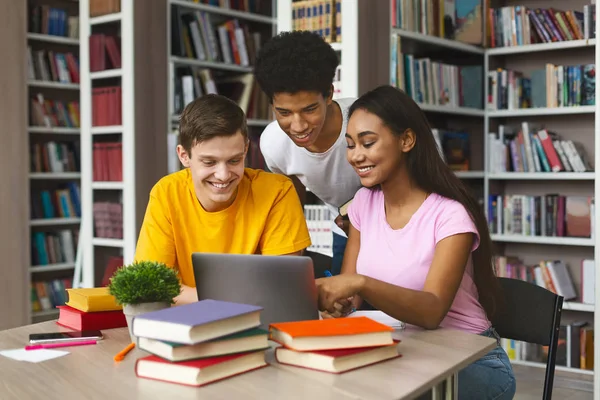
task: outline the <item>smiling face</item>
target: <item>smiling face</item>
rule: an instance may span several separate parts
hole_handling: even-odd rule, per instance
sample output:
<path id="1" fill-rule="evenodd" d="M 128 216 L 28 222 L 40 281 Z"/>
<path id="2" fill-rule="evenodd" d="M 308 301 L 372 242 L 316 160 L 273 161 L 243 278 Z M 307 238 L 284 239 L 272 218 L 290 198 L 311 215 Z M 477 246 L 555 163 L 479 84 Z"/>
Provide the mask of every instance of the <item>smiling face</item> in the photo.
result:
<path id="1" fill-rule="evenodd" d="M 245 166 L 244 162 L 248 147 L 246 138 L 239 131 L 233 135 L 219 136 L 194 144 L 189 155 L 181 145 L 177 149 L 180 160 L 184 166 L 190 168 L 196 196 L 205 210 L 211 212 L 223 210 L 230 206 L 234 201 L 238 186 L 243 176 Z"/>
<path id="2" fill-rule="evenodd" d="M 383 122 L 379 117 L 362 109 L 358 109 L 352 115 L 348 123 L 346 136 L 347 146 L 347 160 L 352 165 L 359 176 L 363 186 L 372 187 L 382 184 L 398 173 L 405 160 L 405 153 L 411 150 L 414 144 L 414 136 L 410 130 L 400 136 L 395 135 Z"/>
<path id="3" fill-rule="evenodd" d="M 322 94 L 317 92 L 302 91 L 293 94 L 289 93 L 278 93 L 273 96 L 273 106 L 276 118 L 280 127 L 290 138 L 296 145 L 310 150 L 315 144 L 319 138 L 326 120 L 327 110 L 332 101 L 331 97 L 324 98 Z"/>

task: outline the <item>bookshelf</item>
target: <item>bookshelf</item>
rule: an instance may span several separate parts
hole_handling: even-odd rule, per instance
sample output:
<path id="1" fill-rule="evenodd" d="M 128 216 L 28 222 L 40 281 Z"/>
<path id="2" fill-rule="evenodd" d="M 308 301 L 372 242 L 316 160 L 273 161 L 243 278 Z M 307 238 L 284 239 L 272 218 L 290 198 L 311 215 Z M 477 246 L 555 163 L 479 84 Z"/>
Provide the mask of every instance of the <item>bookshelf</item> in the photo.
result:
<path id="1" fill-rule="evenodd" d="M 27 115 L 26 137 L 28 141 L 27 159 L 29 163 L 27 178 L 29 182 L 28 232 L 27 250 L 31 253 L 27 263 L 29 301 L 30 317 L 28 322 L 36 323 L 55 317 L 59 312 L 55 307 L 64 303 L 66 296 L 65 289 L 71 287 L 78 245 L 81 210 L 79 198 L 81 173 L 80 162 L 79 95 L 79 39 L 78 4 L 72 1 L 62 0 L 30 0 L 26 2 L 25 51 L 25 75 Z"/>
<path id="2" fill-rule="evenodd" d="M 255 168 L 265 168 L 258 144 L 259 135 L 272 119 L 267 98 L 258 87 L 252 74 L 255 55 L 262 44 L 276 32 L 277 21 L 273 16 L 273 11 L 276 6 L 275 0 L 267 0 L 259 2 L 234 5 L 223 7 L 183 0 L 167 0 L 168 38 L 167 42 L 168 66 L 168 103 L 166 108 L 169 116 L 169 127 L 167 135 L 168 158 L 168 172 L 172 173 L 182 168 L 176 153 L 178 138 L 179 115 L 185 106 L 195 98 L 207 93 L 220 93 L 236 101 L 246 113 L 250 140 L 250 147 L 247 159 L 247 166 Z"/>
<path id="3" fill-rule="evenodd" d="M 163 141 L 168 119 L 163 103 L 166 96 L 167 57 L 165 38 L 166 22 L 163 3 L 140 0 L 123 0 L 119 2 L 80 0 L 79 5 L 81 28 L 81 152 L 82 156 L 81 185 L 82 218 L 81 223 L 82 262 L 77 267 L 74 285 L 78 287 L 101 286 L 107 269 L 133 262 L 138 233 L 142 222 L 151 188 L 166 172 L 166 150 Z"/>
<path id="4" fill-rule="evenodd" d="M 531 108 L 518 108 L 516 104 L 501 98 L 500 89 L 492 82 L 501 82 L 501 70 L 519 71 L 527 78 L 532 78 L 549 64 L 571 66 L 597 63 L 600 56 L 596 48 L 596 39 L 588 35 L 583 38 L 542 43 L 519 38 L 518 45 L 492 47 L 490 37 L 480 37 L 490 45 L 486 47 L 464 43 L 441 37 L 439 31 L 431 32 L 431 26 L 416 29 L 410 20 L 394 21 L 395 0 L 391 0 L 392 25 L 390 82 L 398 84 L 405 75 L 405 65 L 399 67 L 397 53 L 414 54 L 414 59 L 429 58 L 433 61 L 481 65 L 481 102 L 479 107 L 471 108 L 425 104 L 421 106 L 435 128 L 442 113 L 448 122 L 457 117 L 462 118 L 461 125 L 465 126 L 467 117 L 477 119 L 478 125 L 469 129 L 471 157 L 477 152 L 483 155 L 481 160 L 472 160 L 471 170 L 457 172 L 458 176 L 477 179 L 482 198 L 482 205 L 488 216 L 492 236 L 498 255 L 517 257 L 520 262 L 512 261 L 514 270 L 524 270 L 522 265 L 535 265 L 542 260 L 562 260 L 567 266 L 578 298 L 564 302 L 562 324 L 570 324 L 584 320 L 593 331 L 600 329 L 595 303 L 582 303 L 582 259 L 596 260 L 600 258 L 600 247 L 593 229 L 600 221 L 598 213 L 587 207 L 587 234 L 567 236 L 568 222 L 562 228 L 550 227 L 551 223 L 539 222 L 534 227 L 537 234 L 516 234 L 498 216 L 496 209 L 498 194 L 504 197 L 520 195 L 537 196 L 533 201 L 548 203 L 555 201 L 544 196 L 557 193 L 566 198 L 562 206 L 569 210 L 568 199 L 576 197 L 596 197 L 600 195 L 597 174 L 593 168 L 575 168 L 577 155 L 583 154 L 593 166 L 600 165 L 599 123 L 596 115 L 599 105 L 594 102 L 586 105 L 584 89 L 573 89 L 572 93 L 562 92 L 564 105 L 553 99 L 554 92 L 540 98 L 538 79 L 531 89 Z M 535 159 L 530 159 L 528 168 L 514 162 L 520 153 L 506 157 L 497 155 L 506 153 L 503 146 L 498 147 L 498 134 L 506 133 L 504 144 L 510 153 L 510 136 L 526 129 L 531 129 L 532 146 L 536 147 L 536 137 L 542 140 L 539 130 L 558 133 L 558 139 L 582 144 L 568 155 L 566 163 L 561 157 L 562 172 L 545 172 L 540 151 L 531 153 L 541 163 L 536 166 Z M 542 2 L 491 1 L 491 9 L 530 7 L 534 10 L 544 6 L 559 11 L 582 10 L 591 2 L 575 1 L 565 6 L 555 0 Z M 558 370 L 594 375 L 596 382 L 600 381 L 600 368 L 586 369 L 557 365 Z M 545 363 L 519 357 L 510 361 L 515 365 L 545 367 Z M 548 77 L 563 72 L 565 78 L 570 71 L 565 67 L 548 70 Z M 483 32 L 487 32 L 488 23 L 493 30 L 493 23 L 488 17 L 480 25 Z M 597 338 L 593 343 L 594 358 L 598 360 L 600 353 Z M 600 274 L 596 273 L 591 286 L 600 287 Z M 551 143 L 559 156 L 559 149 L 571 148 Z M 600 389 L 595 385 L 594 399 L 600 399 Z M 507 97 L 518 93 L 507 86 Z M 570 163 L 572 168 L 566 172 L 564 166 Z M 570 78 L 570 84 L 582 82 Z M 566 230 L 558 237 L 557 229 Z M 540 227 L 546 228 L 545 235 L 541 234 Z M 527 23 L 517 25 L 526 30 Z M 483 15 L 489 15 L 490 11 L 486 9 Z M 565 221 L 573 216 L 565 215 Z M 495 36 L 499 32 L 496 25 Z"/>

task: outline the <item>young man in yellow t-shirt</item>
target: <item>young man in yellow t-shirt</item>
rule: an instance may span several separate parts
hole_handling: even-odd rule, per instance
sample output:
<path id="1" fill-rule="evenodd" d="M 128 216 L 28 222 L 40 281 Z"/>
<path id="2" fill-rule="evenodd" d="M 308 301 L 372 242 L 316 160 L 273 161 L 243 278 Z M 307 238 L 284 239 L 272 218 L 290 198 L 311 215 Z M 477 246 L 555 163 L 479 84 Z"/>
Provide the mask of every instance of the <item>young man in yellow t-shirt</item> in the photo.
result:
<path id="1" fill-rule="evenodd" d="M 284 176 L 244 167 L 249 144 L 245 115 L 239 106 L 228 98 L 218 95 L 205 95 L 188 104 L 181 115 L 180 124 L 180 144 L 177 148 L 178 156 L 185 169 L 162 178 L 152 189 L 137 245 L 135 259 L 159 261 L 178 269 L 182 280 L 183 292 L 175 301 L 181 304 L 197 301 L 191 256 L 195 252 L 279 255 L 298 254 L 311 243 L 302 207 L 291 180 Z"/>

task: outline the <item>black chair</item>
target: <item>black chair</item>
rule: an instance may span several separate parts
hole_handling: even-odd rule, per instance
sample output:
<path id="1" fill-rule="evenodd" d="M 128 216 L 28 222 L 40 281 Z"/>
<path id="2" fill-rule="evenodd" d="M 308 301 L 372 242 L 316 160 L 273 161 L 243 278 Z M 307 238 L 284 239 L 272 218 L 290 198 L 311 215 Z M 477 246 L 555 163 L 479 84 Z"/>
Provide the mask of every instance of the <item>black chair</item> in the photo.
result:
<path id="1" fill-rule="evenodd" d="M 549 347 L 546 368 L 543 395 L 543 399 L 550 400 L 552 396 L 553 384 L 563 301 L 563 297 L 553 293 L 537 285 L 516 279 L 498 278 L 503 292 L 503 303 L 499 303 L 499 310 L 492 320 L 493 326 L 501 337 L 540 345 Z"/>
<path id="2" fill-rule="evenodd" d="M 322 278 L 326 276 L 325 271 L 331 269 L 332 261 L 332 257 L 326 255 L 321 253 L 305 250 L 302 256 L 307 256 L 311 258 L 313 262 L 314 273 L 315 279 Z"/>

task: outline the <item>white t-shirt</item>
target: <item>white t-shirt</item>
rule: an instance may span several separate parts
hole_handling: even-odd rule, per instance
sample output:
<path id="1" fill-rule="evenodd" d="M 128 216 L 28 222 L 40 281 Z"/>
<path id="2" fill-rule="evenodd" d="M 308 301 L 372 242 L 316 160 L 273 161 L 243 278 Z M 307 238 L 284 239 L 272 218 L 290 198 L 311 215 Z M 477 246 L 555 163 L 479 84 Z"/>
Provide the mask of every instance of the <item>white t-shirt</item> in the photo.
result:
<path id="1" fill-rule="evenodd" d="M 347 111 L 356 98 L 344 98 L 334 100 L 340 107 L 343 117 L 343 125 L 338 138 L 331 148 L 322 153 L 313 153 L 295 144 L 280 127 L 277 121 L 271 122 L 262 133 L 260 140 L 260 146 L 262 154 L 269 169 L 273 172 L 297 177 L 303 185 L 324 202 L 331 211 L 334 220 L 339 214 L 338 207 L 352 198 L 361 186 L 359 177 L 347 160 L 345 135 L 347 124 Z M 345 237 L 347 236 L 336 224 L 332 222 L 332 231 Z"/>

